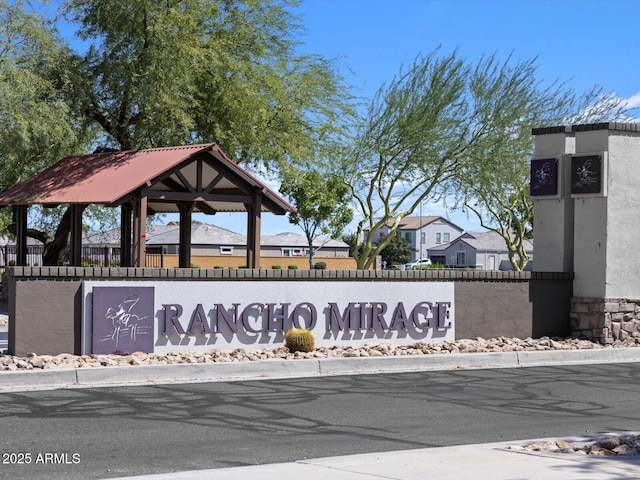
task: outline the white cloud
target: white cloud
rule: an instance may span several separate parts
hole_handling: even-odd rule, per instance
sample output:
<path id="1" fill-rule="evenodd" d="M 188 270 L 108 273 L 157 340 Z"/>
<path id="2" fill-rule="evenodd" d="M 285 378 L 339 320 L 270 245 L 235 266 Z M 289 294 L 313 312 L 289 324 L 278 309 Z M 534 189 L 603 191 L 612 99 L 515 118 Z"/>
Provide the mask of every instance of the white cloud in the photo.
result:
<path id="1" fill-rule="evenodd" d="M 625 106 L 630 109 L 632 109 L 640 107 L 640 92 L 632 96 L 628 99 L 625 100 Z"/>

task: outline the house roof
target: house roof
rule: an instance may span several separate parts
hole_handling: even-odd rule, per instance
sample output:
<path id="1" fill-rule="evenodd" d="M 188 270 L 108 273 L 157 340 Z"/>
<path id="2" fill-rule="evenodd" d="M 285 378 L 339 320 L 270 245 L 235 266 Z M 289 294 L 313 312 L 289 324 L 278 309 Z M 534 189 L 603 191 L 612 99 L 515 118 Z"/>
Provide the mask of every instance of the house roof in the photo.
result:
<path id="1" fill-rule="evenodd" d="M 457 228 L 462 232 L 463 229 L 441 216 L 425 216 L 419 217 L 410 216 L 402 219 L 399 225 L 399 229 L 404 230 L 418 230 L 438 220 L 443 221 Z M 395 221 L 395 218 L 391 218 L 387 223 L 387 227 L 391 227 Z M 369 227 L 364 228 L 365 231 L 369 230 Z"/>
<path id="2" fill-rule="evenodd" d="M 308 242 L 305 236 L 292 232 L 285 232 L 274 235 L 264 235 L 260 243 L 264 246 L 280 246 L 284 247 L 289 246 L 295 246 L 308 247 Z M 339 248 L 349 248 L 349 245 L 341 240 L 322 238 L 319 237 L 314 239 L 312 243 L 314 247 Z"/>
<path id="3" fill-rule="evenodd" d="M 191 245 L 213 245 L 236 246 L 246 245 L 247 240 L 245 235 L 214 225 L 198 222 L 194 222 L 192 226 Z M 179 245 L 179 222 L 172 222 L 166 225 L 152 225 L 147 228 L 147 245 Z M 270 246 L 275 247 L 309 247 L 305 236 L 291 232 L 285 232 L 274 235 L 262 235 L 260 244 L 264 247 Z M 106 232 L 84 237 L 83 244 L 88 245 L 120 245 L 120 232 L 117 228 Z M 326 248 L 348 248 L 348 244 L 340 240 L 315 238 L 313 246 L 322 246 Z"/>
<path id="4" fill-rule="evenodd" d="M 66 157 L 51 167 L 21 184 L 15 186 L 0 194 L 0 206 L 41 204 L 46 205 L 69 204 L 100 204 L 114 206 L 126 202 L 137 192 L 143 190 L 148 197 L 148 207 L 151 212 L 178 212 L 177 203 L 182 200 L 195 202 L 195 210 L 207 213 L 224 212 L 246 212 L 246 203 L 251 203 L 250 195 L 253 190 L 261 190 L 263 197 L 261 211 L 283 214 L 296 209 L 256 178 L 228 158 L 216 143 L 204 144 L 131 151 L 113 152 Z"/>
<path id="5" fill-rule="evenodd" d="M 462 235 L 454 239 L 450 242 L 429 248 L 429 252 L 444 251 L 450 248 L 456 242 L 461 241 L 467 244 L 473 248 L 478 252 L 505 252 L 506 250 L 505 240 L 497 233 L 492 231 L 488 231 L 486 232 L 466 232 Z M 527 240 L 526 243 L 526 252 L 533 252 L 533 243 Z"/>
<path id="6" fill-rule="evenodd" d="M 0 247 L 8 246 L 15 246 L 16 244 L 15 240 L 5 235 L 0 235 Z M 37 246 L 42 247 L 43 243 L 36 239 L 31 237 L 27 237 L 27 246 Z"/>

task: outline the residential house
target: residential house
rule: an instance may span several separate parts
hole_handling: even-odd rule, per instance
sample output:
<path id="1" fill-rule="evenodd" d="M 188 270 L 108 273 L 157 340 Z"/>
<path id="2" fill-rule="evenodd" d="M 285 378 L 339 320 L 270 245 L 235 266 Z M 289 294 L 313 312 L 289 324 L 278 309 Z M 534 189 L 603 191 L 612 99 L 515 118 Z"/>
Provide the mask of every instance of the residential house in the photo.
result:
<path id="1" fill-rule="evenodd" d="M 448 243 L 454 239 L 459 237 L 465 230 L 441 216 L 423 216 L 421 217 L 406 217 L 401 220 L 398 230 L 398 234 L 408 242 L 412 253 L 410 261 L 428 257 L 429 250 L 436 246 Z M 395 219 L 391 219 L 387 225 L 381 229 L 376 240 L 379 241 L 387 235 Z"/>
<path id="2" fill-rule="evenodd" d="M 497 232 L 488 231 L 486 232 L 466 232 L 450 242 L 441 244 L 430 248 L 428 256 L 432 262 L 442 264 L 448 267 L 461 268 L 473 268 L 487 270 L 512 270 L 504 240 Z M 533 243 L 526 240 L 526 252 L 533 259 Z M 526 269 L 531 269 L 532 261 L 530 261 Z"/>
<path id="3" fill-rule="evenodd" d="M 191 256 L 234 257 L 246 258 L 246 236 L 242 234 L 214 225 L 197 222 L 193 222 L 191 240 Z M 309 248 L 306 236 L 290 232 L 286 232 L 274 235 L 261 235 L 261 257 L 309 257 Z M 146 242 L 148 254 L 154 254 L 177 255 L 179 248 L 179 222 L 171 222 L 165 225 L 148 225 Z M 317 249 L 314 253 L 314 258 L 349 258 L 349 245 L 340 240 L 318 238 L 313 241 L 313 246 Z M 97 247 L 118 248 L 120 244 L 120 235 L 118 229 L 89 236 L 83 240 L 83 245 Z"/>

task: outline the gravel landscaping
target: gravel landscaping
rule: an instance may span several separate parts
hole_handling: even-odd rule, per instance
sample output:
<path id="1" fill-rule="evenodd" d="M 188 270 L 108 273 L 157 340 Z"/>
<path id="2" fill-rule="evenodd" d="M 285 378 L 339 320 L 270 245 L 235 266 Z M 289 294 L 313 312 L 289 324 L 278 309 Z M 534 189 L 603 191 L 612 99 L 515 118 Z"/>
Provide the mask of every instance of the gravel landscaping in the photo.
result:
<path id="1" fill-rule="evenodd" d="M 609 435 L 586 440 L 573 441 L 569 440 L 559 440 L 548 442 L 538 442 L 524 446 L 510 446 L 509 450 L 526 451 L 544 453 L 560 453 L 580 455 L 605 456 L 635 455 L 640 455 L 640 436 L 633 434 L 625 434 L 619 435 Z"/>
<path id="2" fill-rule="evenodd" d="M 539 339 L 523 339 L 499 337 L 488 339 L 463 340 L 434 344 L 418 343 L 411 345 L 399 346 L 382 343 L 370 344 L 358 348 L 350 347 L 320 347 L 309 353 L 296 352 L 292 353 L 285 347 L 254 352 L 247 352 L 242 349 L 227 351 L 212 350 L 206 353 L 179 352 L 164 354 L 149 354 L 138 352 L 127 355 L 85 355 L 79 356 L 70 354 L 48 355 L 40 355 L 35 352 L 21 358 L 0 353 L 0 371 L 48 369 L 84 368 L 136 365 L 157 365 L 261 361 L 273 359 L 285 360 L 331 358 L 402 356 L 446 355 L 472 353 L 565 350 L 603 349 L 637 347 L 639 339 L 631 338 L 606 346 L 586 340 L 543 337 Z"/>

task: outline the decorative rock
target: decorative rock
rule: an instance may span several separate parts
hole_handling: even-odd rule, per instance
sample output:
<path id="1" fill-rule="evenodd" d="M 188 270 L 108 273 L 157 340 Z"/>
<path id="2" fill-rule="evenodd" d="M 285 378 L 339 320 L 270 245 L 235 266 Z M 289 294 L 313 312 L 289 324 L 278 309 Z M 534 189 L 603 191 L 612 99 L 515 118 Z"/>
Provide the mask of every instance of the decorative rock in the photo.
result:
<path id="1" fill-rule="evenodd" d="M 626 444 L 622 444 L 612 449 L 612 452 L 616 454 L 617 455 L 626 455 L 632 452 L 633 451 L 635 451 L 630 445 Z"/>
<path id="2" fill-rule="evenodd" d="M 587 442 L 583 441 L 571 442 L 564 440 L 558 440 L 554 442 L 538 442 L 524 447 L 525 450 L 540 452 L 558 452 L 582 455 L 606 456 L 619 455 L 631 455 L 640 453 L 640 437 L 633 435 L 621 435 L 619 436 L 609 436 L 600 438 Z"/>
<path id="3" fill-rule="evenodd" d="M 593 444 L 595 445 L 592 445 L 589 451 L 589 454 L 596 456 L 606 456 L 614 454 L 609 450 L 603 448 L 597 444 Z"/>
<path id="4" fill-rule="evenodd" d="M 620 439 L 617 437 L 610 437 L 599 441 L 599 445 L 603 448 L 607 450 L 613 450 L 619 446 L 620 446 Z"/>
<path id="5" fill-rule="evenodd" d="M 0 354 L 0 370 L 13 370 L 81 368 L 139 365 L 157 365 L 262 361 L 271 359 L 290 360 L 309 358 L 345 358 L 396 356 L 412 356 L 436 354 L 460 354 L 478 352 L 492 352 L 556 350 L 597 349 L 604 348 L 601 344 L 573 338 L 562 339 L 545 337 L 538 339 L 527 338 L 523 340 L 515 338 L 498 337 L 489 339 L 479 338 L 473 340 L 465 339 L 454 342 L 444 342 L 437 344 L 428 344 L 421 341 L 411 345 L 398 346 L 381 343 L 368 344 L 361 347 L 319 347 L 305 355 L 290 353 L 286 347 L 249 353 L 242 349 L 224 352 L 213 349 L 207 353 L 191 352 L 171 352 L 164 354 L 148 354 L 141 352 L 135 352 L 129 355 L 92 355 L 76 356 L 68 354 L 62 354 L 54 356 L 31 353 L 24 358 Z M 640 346 L 640 336 L 631 337 L 627 332 L 620 331 L 621 339 L 617 340 L 606 348 L 628 348 Z M 612 326 L 615 333 L 615 321 Z"/>

